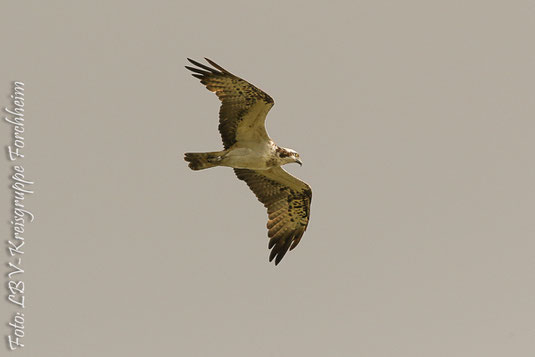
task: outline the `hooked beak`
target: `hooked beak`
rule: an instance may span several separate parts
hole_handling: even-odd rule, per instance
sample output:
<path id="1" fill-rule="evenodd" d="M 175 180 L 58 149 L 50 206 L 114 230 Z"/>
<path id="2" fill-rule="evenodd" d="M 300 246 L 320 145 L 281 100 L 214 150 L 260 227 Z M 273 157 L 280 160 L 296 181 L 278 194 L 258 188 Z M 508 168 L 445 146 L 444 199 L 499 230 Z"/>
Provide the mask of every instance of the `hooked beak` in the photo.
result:
<path id="1" fill-rule="evenodd" d="M 296 159 L 296 163 L 298 163 L 301 167 L 303 163 L 302 162 L 300 159 Z"/>

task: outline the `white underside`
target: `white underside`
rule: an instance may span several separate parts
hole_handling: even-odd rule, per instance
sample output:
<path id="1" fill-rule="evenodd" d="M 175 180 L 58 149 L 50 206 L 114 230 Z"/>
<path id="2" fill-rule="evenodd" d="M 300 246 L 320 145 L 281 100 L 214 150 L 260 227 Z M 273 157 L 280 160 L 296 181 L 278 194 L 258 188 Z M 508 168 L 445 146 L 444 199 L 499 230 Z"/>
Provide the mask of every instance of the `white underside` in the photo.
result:
<path id="1" fill-rule="evenodd" d="M 280 162 L 274 162 L 275 152 L 273 143 L 244 142 L 240 142 L 226 150 L 222 152 L 221 160 L 219 164 L 222 166 L 226 166 L 236 168 L 242 168 L 256 170 L 266 170 L 276 166 L 280 166 Z"/>

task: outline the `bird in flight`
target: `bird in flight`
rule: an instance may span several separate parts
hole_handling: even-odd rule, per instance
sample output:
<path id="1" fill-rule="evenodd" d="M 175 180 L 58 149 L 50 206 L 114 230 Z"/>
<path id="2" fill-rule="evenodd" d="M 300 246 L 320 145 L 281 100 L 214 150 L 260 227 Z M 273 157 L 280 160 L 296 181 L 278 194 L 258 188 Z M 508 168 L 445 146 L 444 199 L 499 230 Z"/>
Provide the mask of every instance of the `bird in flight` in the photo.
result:
<path id="1" fill-rule="evenodd" d="M 312 193 L 309 185 L 285 171 L 281 166 L 288 163 L 302 164 L 299 153 L 291 149 L 280 147 L 269 137 L 265 127 L 266 115 L 274 104 L 273 98 L 253 85 L 229 72 L 209 59 L 205 58 L 212 67 L 187 58 L 196 67 L 186 66 L 208 89 L 216 94 L 222 103 L 219 113 L 219 129 L 225 149 L 221 151 L 198 153 L 185 153 L 185 158 L 192 170 L 200 170 L 217 166 L 225 166 L 233 168 L 238 179 L 245 181 L 261 203 L 267 208 L 268 218 L 267 226 L 269 241 L 268 247 L 271 251 L 269 257 L 270 263 L 274 258 L 276 266 L 289 250 L 295 249 L 308 226 Z"/>

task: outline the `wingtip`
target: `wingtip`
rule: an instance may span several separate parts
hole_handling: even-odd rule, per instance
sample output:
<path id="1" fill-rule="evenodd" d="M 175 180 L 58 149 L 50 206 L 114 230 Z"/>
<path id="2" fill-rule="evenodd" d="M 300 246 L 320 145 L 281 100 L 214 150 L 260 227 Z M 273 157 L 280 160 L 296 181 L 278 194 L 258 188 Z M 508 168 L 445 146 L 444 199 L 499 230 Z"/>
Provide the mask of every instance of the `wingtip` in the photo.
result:
<path id="1" fill-rule="evenodd" d="M 269 257 L 269 262 L 272 262 L 276 255 L 276 251 L 275 250 L 271 250 Z"/>
<path id="2" fill-rule="evenodd" d="M 275 259 L 274 263 L 275 267 L 276 265 L 277 267 L 280 262 L 280 260 L 279 259 Z M 274 260 L 272 259 L 268 260 L 271 262 Z"/>
<path id="3" fill-rule="evenodd" d="M 283 252 L 275 249 L 273 249 L 270 254 L 269 258 L 269 262 L 272 262 L 274 259 L 275 261 L 274 263 L 276 267 L 282 260 L 286 253 L 286 251 Z"/>
<path id="4" fill-rule="evenodd" d="M 205 60 L 214 67 L 224 73 L 226 73 L 230 74 L 230 72 L 229 72 L 225 69 L 213 61 L 206 57 L 204 57 Z"/>
<path id="5" fill-rule="evenodd" d="M 190 63 L 204 70 L 208 73 L 215 74 L 228 73 L 228 72 L 216 64 L 212 61 L 206 58 L 205 58 L 208 62 L 208 63 L 214 65 L 215 69 L 189 58 L 187 58 Z"/>
<path id="6" fill-rule="evenodd" d="M 188 58 L 186 59 L 192 64 L 196 66 L 203 66 L 203 65 L 196 61 L 192 59 Z"/>

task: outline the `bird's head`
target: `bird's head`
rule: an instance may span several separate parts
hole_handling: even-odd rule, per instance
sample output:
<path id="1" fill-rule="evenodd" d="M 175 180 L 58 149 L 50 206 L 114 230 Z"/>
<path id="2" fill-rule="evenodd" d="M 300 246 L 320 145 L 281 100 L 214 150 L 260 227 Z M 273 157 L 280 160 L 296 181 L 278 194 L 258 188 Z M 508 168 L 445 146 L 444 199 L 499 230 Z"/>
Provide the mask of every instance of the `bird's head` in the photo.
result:
<path id="1" fill-rule="evenodd" d="M 291 149 L 278 147 L 276 151 L 278 156 L 281 160 L 283 164 L 291 163 L 295 162 L 302 166 L 302 162 L 300 159 L 300 154 L 295 151 Z"/>

